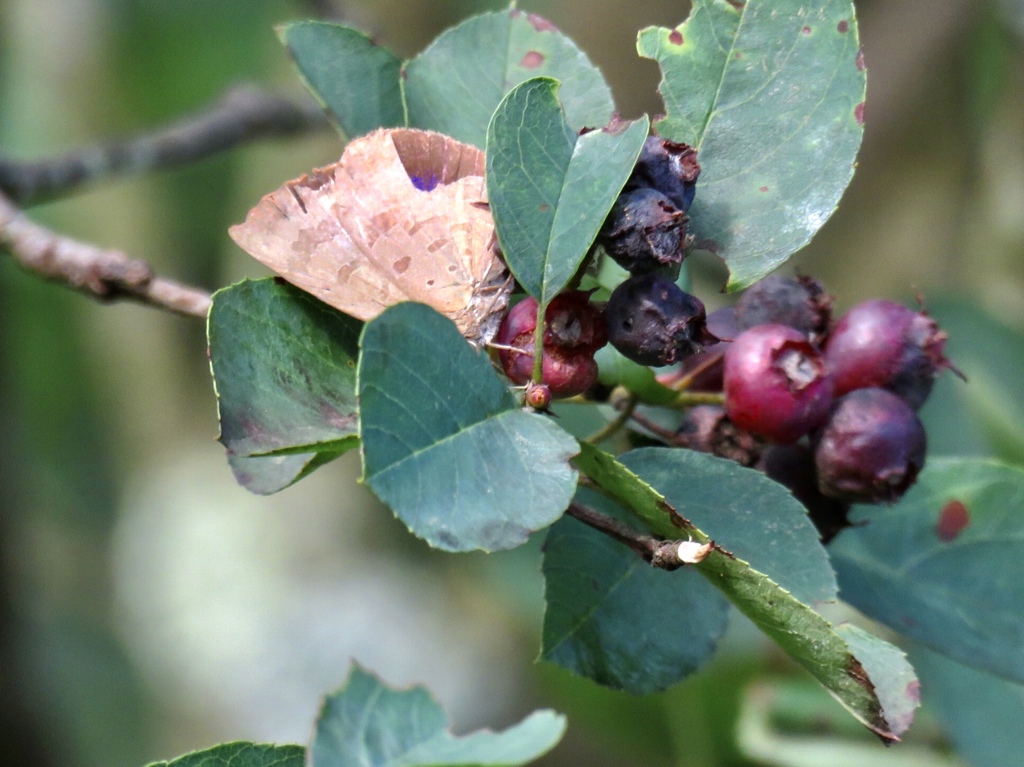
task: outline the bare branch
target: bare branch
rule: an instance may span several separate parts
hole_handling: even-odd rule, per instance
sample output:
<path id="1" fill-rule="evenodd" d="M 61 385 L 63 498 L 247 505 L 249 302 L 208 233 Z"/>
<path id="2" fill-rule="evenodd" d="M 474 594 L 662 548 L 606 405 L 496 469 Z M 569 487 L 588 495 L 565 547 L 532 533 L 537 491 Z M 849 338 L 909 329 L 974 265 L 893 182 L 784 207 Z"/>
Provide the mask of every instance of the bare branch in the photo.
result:
<path id="1" fill-rule="evenodd" d="M 120 251 L 104 249 L 61 236 L 31 221 L 5 196 L 0 193 L 0 248 L 6 248 L 24 268 L 49 280 L 63 284 L 102 300 L 129 299 L 184 315 L 206 318 L 212 299 L 208 292 L 156 276 L 145 261 L 130 258 Z"/>
<path id="2" fill-rule="evenodd" d="M 566 513 L 580 521 L 627 546 L 654 567 L 667 570 L 674 570 L 686 564 L 695 564 L 703 560 L 715 547 L 713 542 L 702 544 L 692 541 L 666 541 L 656 537 L 640 533 L 619 520 L 589 507 L 573 501 L 568 508 Z"/>
<path id="3" fill-rule="evenodd" d="M 329 124 L 320 106 L 311 100 L 300 104 L 250 87 L 239 87 L 229 91 L 217 102 L 203 111 L 181 119 L 159 130 L 124 140 L 82 149 L 58 158 L 21 162 L 0 156 L 0 190 L 12 200 L 22 206 L 69 194 L 85 184 L 106 177 L 132 174 L 191 163 L 248 142 L 264 138 L 292 136 L 328 128 Z"/>

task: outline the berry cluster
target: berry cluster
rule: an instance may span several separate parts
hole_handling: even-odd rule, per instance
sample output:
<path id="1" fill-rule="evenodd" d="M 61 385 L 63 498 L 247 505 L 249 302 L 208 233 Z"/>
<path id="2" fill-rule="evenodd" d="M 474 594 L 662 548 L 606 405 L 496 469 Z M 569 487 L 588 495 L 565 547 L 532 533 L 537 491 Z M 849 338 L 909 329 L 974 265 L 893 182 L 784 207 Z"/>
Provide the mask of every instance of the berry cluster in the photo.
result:
<path id="1" fill-rule="evenodd" d="M 752 465 L 789 487 L 807 507 L 826 540 L 844 526 L 849 503 L 896 502 L 912 484 L 925 463 L 925 430 L 915 411 L 925 402 L 938 371 L 951 365 L 942 352 L 947 337 L 927 315 L 887 300 L 873 300 L 857 305 L 832 326 L 830 300 L 817 280 L 771 276 L 749 289 L 734 309 L 718 310 L 732 317 L 715 319 L 721 335 L 733 341 L 699 373 L 714 385 L 714 375 L 720 371 L 725 406 L 693 418 L 700 408 L 692 409 L 675 439 L 677 443 Z M 760 444 L 740 439 L 738 434 L 759 438 Z"/>
<path id="2" fill-rule="evenodd" d="M 648 138 L 632 173 L 599 234 L 597 243 L 632 275 L 613 291 L 604 309 L 589 302 L 589 293 L 568 290 L 553 299 L 546 310 L 543 343 L 542 380 L 550 396 L 569 396 L 587 391 L 597 380 L 597 368 L 592 355 L 608 341 L 627 358 L 644 365 L 665 366 L 680 362 L 719 339 L 707 330 L 704 304 L 680 289 L 674 281 L 692 238 L 687 233 L 687 211 L 693 200 L 700 170 L 694 148 L 653 136 Z M 495 340 L 503 369 L 511 380 L 522 385 L 531 380 L 534 366 L 534 335 L 539 305 L 530 297 L 518 303 L 502 322 Z M 530 390 L 528 402 L 545 402 L 543 393 Z"/>

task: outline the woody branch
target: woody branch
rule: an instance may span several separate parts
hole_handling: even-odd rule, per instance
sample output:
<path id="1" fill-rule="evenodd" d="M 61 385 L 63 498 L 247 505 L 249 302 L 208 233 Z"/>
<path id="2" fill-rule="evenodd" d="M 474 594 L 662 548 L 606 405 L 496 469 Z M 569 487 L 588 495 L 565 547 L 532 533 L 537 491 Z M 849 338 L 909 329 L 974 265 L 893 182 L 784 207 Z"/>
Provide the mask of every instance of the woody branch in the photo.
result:
<path id="1" fill-rule="evenodd" d="M 258 139 L 298 135 L 329 127 L 320 107 L 313 103 L 300 104 L 250 88 L 238 88 L 228 92 L 210 108 L 151 133 L 82 150 L 60 157 L 42 161 L 18 162 L 0 157 L 0 245 L 24 268 L 48 280 L 57 282 L 102 300 L 129 299 L 184 315 L 205 317 L 211 301 L 207 291 L 155 275 L 146 263 L 116 250 L 103 248 L 60 235 L 30 220 L 18 206 L 68 194 L 95 180 L 188 164 Z"/>

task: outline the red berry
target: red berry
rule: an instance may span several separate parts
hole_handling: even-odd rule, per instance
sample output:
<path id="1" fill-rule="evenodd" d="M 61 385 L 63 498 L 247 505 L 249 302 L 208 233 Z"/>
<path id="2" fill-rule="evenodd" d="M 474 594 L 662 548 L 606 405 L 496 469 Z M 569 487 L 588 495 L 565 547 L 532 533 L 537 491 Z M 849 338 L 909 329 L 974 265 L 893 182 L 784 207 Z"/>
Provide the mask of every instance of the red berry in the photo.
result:
<path id="1" fill-rule="evenodd" d="M 888 389 L 901 397 L 916 411 L 927 399 L 938 371 L 951 365 L 942 353 L 948 334 L 940 331 L 934 319 L 892 301 L 877 299 L 858 304 L 843 316 L 829 336 L 825 349 L 826 362 L 834 379 L 837 396 L 860 388 L 877 387 Z"/>
<path id="2" fill-rule="evenodd" d="M 819 487 L 823 494 L 847 501 L 868 503 L 893 502 L 899 499 L 914 482 L 925 461 L 926 439 L 923 425 L 906 402 L 891 392 L 878 388 L 857 389 L 839 399 L 827 423 L 818 436 L 815 456 Z"/>
<path id="3" fill-rule="evenodd" d="M 526 386 L 525 401 L 528 406 L 537 410 L 546 410 L 550 404 L 552 397 L 550 387 L 545 384 L 535 384 L 531 383 Z"/>
<path id="4" fill-rule="evenodd" d="M 604 345 L 607 337 L 602 312 L 588 302 L 589 293 L 570 292 L 552 300 L 545 314 L 547 321 L 543 348 L 542 379 L 552 396 L 571 396 L 587 390 L 597 382 L 598 368 L 593 358 L 594 351 Z M 534 337 L 538 306 L 535 299 L 529 296 L 518 303 L 502 321 L 494 342 L 499 345 L 499 358 L 506 374 L 515 384 L 525 384 L 532 379 L 534 363 Z"/>
<path id="5" fill-rule="evenodd" d="M 725 406 L 730 419 L 740 428 L 760 435 L 773 442 L 784 444 L 792 443 L 821 424 L 827 416 L 832 402 L 833 384 L 820 354 L 803 333 L 787 326 L 776 324 L 767 324 L 754 327 L 740 334 L 725 353 L 724 378 Z"/>

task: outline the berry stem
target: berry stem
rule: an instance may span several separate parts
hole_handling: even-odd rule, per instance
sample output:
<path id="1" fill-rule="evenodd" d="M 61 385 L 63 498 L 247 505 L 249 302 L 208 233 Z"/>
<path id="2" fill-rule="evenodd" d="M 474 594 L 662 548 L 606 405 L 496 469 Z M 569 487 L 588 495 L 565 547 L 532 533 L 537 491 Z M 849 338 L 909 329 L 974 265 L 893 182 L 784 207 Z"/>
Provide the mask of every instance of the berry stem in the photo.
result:
<path id="1" fill-rule="evenodd" d="M 547 306 L 549 302 L 542 303 L 538 301 L 536 324 L 534 332 L 534 362 L 532 380 L 535 385 L 541 385 L 543 382 L 543 343 L 545 330 Z"/>
<path id="2" fill-rule="evenodd" d="M 627 546 L 652 566 L 671 571 L 688 564 L 679 555 L 681 541 L 668 541 L 649 535 L 642 534 L 617 519 L 577 502 L 572 502 L 566 511 L 568 515 L 619 542 Z"/>
<path id="3" fill-rule="evenodd" d="M 724 394 L 720 392 L 695 392 L 681 391 L 672 404 L 673 407 L 683 409 L 705 404 L 718 405 L 724 404 L 725 400 Z"/>
<path id="4" fill-rule="evenodd" d="M 634 395 L 630 394 L 627 398 L 620 406 L 617 402 L 615 406 L 619 408 L 619 411 L 615 418 L 589 436 L 585 438 L 585 441 L 591 444 L 596 445 L 609 438 L 622 429 L 633 414 L 633 412 L 638 403 L 638 398 Z"/>

